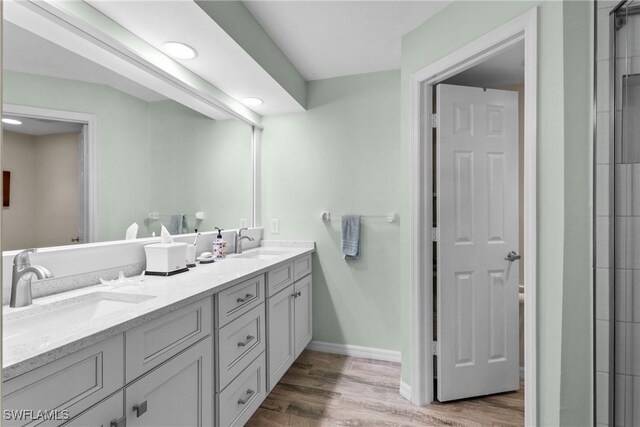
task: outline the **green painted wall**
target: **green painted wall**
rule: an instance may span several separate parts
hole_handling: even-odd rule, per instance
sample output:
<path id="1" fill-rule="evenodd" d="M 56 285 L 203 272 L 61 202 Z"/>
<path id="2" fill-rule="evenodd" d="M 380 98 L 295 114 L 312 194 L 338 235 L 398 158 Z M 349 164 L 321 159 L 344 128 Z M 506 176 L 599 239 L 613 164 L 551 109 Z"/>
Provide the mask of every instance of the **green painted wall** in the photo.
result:
<path id="1" fill-rule="evenodd" d="M 589 220 L 591 209 L 591 166 L 589 158 L 592 148 L 590 113 L 592 90 L 592 2 L 509 2 L 457 1 L 404 37 L 402 48 L 402 117 L 407 118 L 409 77 L 417 71 L 536 6 L 539 10 L 539 77 L 538 118 L 539 122 L 538 229 L 539 237 L 538 352 L 539 424 L 544 425 L 588 425 L 592 424 L 591 281 L 590 277 L 592 232 Z M 401 231 L 403 299 L 401 304 L 403 340 L 403 378 L 409 378 L 409 265 L 408 261 L 409 229 L 405 221 Z M 408 157 L 408 119 L 404 119 L 402 127 L 402 158 Z M 402 212 L 405 219 L 409 211 L 409 193 L 404 190 Z M 402 176 L 403 188 L 408 188 L 408 171 L 403 167 Z"/>
<path id="2" fill-rule="evenodd" d="M 398 211 L 401 201 L 400 168 L 406 163 L 400 154 L 400 75 L 398 70 L 309 82 L 308 112 L 264 118 L 263 149 L 263 224 L 269 224 L 272 218 L 280 218 L 280 233 L 274 236 L 266 226 L 266 239 L 305 239 L 317 241 L 317 253 L 314 259 L 314 340 L 395 350 L 401 349 L 401 336 L 398 325 L 400 317 L 400 281 L 399 224 L 390 224 L 383 220 L 365 219 L 362 225 L 361 259 L 357 261 L 345 261 L 340 254 L 340 215 L 344 213 L 381 214 Z M 319 213 L 328 209 L 338 221 L 326 224 L 321 221 Z M 408 220 L 402 216 L 400 224 Z"/>
<path id="3" fill-rule="evenodd" d="M 306 81 L 295 67 L 266 32 L 241 1 L 236 0 L 222 1 L 199 0 L 195 2 L 259 64 L 268 73 L 277 81 L 280 86 L 284 89 L 304 108 L 307 103 L 307 92 Z"/>
<path id="4" fill-rule="evenodd" d="M 591 204 L 593 191 L 592 175 L 593 153 L 592 143 L 594 118 L 593 113 L 593 44 L 586 42 L 594 39 L 593 27 L 585 23 L 593 23 L 593 2 L 568 1 L 563 3 L 564 30 L 564 94 L 565 98 L 564 121 L 565 178 L 564 187 L 564 210 L 565 214 L 563 288 L 562 337 L 562 375 L 560 409 L 560 425 L 577 426 L 586 425 L 592 421 L 591 405 L 584 405 L 593 401 L 593 320 L 592 247 L 593 237 L 591 232 L 593 221 Z"/>
<path id="5" fill-rule="evenodd" d="M 155 228 L 145 228 L 148 212 L 155 211 L 166 213 L 178 212 L 193 213 L 202 209 L 206 216 L 200 230 L 212 230 L 214 226 L 237 228 L 240 218 L 251 219 L 251 127 L 235 120 L 215 121 L 172 101 L 148 103 L 104 85 L 34 75 L 3 70 L 4 103 L 96 114 L 98 123 L 99 167 L 99 241 L 123 239 L 126 228 L 134 221 L 139 223 L 139 237 L 145 237 Z"/>

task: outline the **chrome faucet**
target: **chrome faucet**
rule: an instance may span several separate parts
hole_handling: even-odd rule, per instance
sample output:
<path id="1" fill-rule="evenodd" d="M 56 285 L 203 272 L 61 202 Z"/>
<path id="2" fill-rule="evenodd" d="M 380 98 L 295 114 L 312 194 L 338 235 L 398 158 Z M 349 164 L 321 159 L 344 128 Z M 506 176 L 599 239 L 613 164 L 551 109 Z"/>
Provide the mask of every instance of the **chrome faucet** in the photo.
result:
<path id="1" fill-rule="evenodd" d="M 236 254 L 241 254 L 242 252 L 242 240 L 247 239 L 245 240 L 254 241 L 254 240 L 255 239 L 250 236 L 243 236 L 242 233 L 243 230 L 247 230 L 249 229 L 243 227 L 239 229 L 234 238 L 235 246 L 234 244 Z"/>
<path id="2" fill-rule="evenodd" d="M 17 254 L 14 259 L 13 264 L 12 284 L 11 291 L 10 307 L 21 307 L 30 305 L 32 302 L 32 297 L 31 282 L 34 275 L 40 280 L 53 277 L 53 274 L 47 269 L 41 266 L 31 266 L 29 257 L 30 253 L 35 253 L 38 249 L 26 249 Z"/>

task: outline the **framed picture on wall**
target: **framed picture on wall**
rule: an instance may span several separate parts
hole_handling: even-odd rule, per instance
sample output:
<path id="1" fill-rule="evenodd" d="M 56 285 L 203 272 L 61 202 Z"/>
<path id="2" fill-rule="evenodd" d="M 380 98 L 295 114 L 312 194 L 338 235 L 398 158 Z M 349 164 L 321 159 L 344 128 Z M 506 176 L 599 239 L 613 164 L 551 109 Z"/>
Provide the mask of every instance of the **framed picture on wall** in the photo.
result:
<path id="1" fill-rule="evenodd" d="M 10 184 L 11 172 L 9 171 L 3 171 L 3 207 L 9 207 L 10 205 Z"/>

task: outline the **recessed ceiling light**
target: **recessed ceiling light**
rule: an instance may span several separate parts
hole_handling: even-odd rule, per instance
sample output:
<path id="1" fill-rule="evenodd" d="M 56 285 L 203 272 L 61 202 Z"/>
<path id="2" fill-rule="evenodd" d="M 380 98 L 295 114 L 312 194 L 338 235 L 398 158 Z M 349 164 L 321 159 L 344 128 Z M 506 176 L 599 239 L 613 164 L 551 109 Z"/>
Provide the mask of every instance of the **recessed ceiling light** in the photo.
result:
<path id="1" fill-rule="evenodd" d="M 183 43 L 177 42 L 165 42 L 163 46 L 164 51 L 171 56 L 178 59 L 191 59 L 196 58 L 197 54 L 196 50 L 189 46 Z"/>
<path id="2" fill-rule="evenodd" d="M 15 125 L 20 125 L 23 123 L 19 120 L 7 118 L 2 118 L 2 122 L 6 124 Z"/>
<path id="3" fill-rule="evenodd" d="M 249 98 L 244 98 L 243 103 L 248 106 L 258 106 L 263 104 L 263 100 L 259 98 L 251 97 L 247 97 Z"/>

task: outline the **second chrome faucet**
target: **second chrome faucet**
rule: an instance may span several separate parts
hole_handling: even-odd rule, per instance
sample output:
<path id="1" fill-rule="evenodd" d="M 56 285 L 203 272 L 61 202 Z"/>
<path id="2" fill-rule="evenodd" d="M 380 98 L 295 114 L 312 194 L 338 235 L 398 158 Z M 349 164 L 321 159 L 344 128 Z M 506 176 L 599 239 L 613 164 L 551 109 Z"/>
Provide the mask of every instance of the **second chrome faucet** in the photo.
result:
<path id="1" fill-rule="evenodd" d="M 243 235 L 242 236 L 242 232 L 243 230 L 247 230 L 249 229 L 243 227 L 239 229 L 237 233 L 235 233 L 234 238 L 234 243 L 235 253 L 237 254 L 241 254 L 242 252 L 242 240 L 246 240 L 253 241 L 255 240 L 251 236 Z"/>

